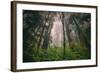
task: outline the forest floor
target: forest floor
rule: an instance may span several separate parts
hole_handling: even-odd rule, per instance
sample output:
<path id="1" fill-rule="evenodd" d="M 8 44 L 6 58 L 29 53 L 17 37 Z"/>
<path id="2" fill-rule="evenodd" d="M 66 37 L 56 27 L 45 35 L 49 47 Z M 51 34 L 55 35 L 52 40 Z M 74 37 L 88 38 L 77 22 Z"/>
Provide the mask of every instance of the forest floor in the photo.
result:
<path id="1" fill-rule="evenodd" d="M 41 61 L 53 61 L 66 60 L 79 60 L 86 59 L 90 59 L 90 53 L 88 49 L 84 48 L 76 48 L 72 49 L 70 48 L 66 48 L 64 51 L 64 48 L 53 48 L 43 49 L 39 48 L 36 54 L 36 50 L 32 56 L 32 58 L 34 62 Z"/>

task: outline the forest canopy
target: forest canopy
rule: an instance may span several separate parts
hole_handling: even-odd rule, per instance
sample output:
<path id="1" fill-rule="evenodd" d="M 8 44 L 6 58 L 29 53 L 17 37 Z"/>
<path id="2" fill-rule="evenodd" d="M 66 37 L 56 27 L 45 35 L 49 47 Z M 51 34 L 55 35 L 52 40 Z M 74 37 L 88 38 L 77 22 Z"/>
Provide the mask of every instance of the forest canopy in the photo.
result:
<path id="1" fill-rule="evenodd" d="M 50 61 L 67 60 L 73 60 L 90 59 L 91 57 L 91 14 L 89 13 L 83 13 L 65 12 L 47 11 L 37 11 L 27 10 L 23 10 L 23 62 L 31 62 L 46 61 Z"/>

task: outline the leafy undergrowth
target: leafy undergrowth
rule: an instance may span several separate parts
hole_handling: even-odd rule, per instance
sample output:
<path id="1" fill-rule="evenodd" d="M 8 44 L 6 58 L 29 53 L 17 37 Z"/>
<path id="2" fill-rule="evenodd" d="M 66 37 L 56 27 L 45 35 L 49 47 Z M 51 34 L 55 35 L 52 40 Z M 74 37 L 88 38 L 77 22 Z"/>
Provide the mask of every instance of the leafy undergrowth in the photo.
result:
<path id="1" fill-rule="evenodd" d="M 58 47 L 54 48 L 42 49 L 41 48 L 35 49 L 35 48 L 31 50 L 29 54 L 31 58 L 32 63 L 33 62 L 46 61 L 52 61 L 67 60 L 79 60 L 86 59 L 90 59 L 90 50 L 86 48 L 83 48 L 79 45 L 75 46 L 73 47 L 75 48 L 64 48 L 66 49 L 62 48 L 56 48 Z M 29 58 L 27 55 L 28 59 L 27 57 L 28 60 L 26 61 L 23 62 L 31 62 L 29 61 L 28 57 Z"/>

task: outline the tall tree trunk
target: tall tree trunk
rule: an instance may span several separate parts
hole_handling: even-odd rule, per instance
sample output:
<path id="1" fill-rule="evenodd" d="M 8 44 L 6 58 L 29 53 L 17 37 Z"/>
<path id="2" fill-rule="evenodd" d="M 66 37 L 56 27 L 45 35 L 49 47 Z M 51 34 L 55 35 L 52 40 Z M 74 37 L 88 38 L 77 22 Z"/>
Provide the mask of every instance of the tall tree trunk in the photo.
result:
<path id="1" fill-rule="evenodd" d="M 64 42 L 69 45 L 65 46 L 70 48 L 71 41 L 72 41 L 70 36 L 70 32 L 69 28 L 70 22 L 71 13 L 64 13 L 64 17 L 65 15 L 64 20 L 64 24 L 65 26 L 64 27 L 66 31 L 65 33 L 66 35 L 65 40 L 68 42 Z"/>
<path id="2" fill-rule="evenodd" d="M 82 41 L 83 46 L 87 46 L 85 47 L 90 48 L 90 43 L 88 38 L 87 40 L 87 37 L 84 32 L 80 29 L 79 24 L 78 26 L 79 22 L 75 19 L 77 18 L 73 18 L 74 22 L 77 27 L 78 32 L 80 39 L 81 43 Z"/>

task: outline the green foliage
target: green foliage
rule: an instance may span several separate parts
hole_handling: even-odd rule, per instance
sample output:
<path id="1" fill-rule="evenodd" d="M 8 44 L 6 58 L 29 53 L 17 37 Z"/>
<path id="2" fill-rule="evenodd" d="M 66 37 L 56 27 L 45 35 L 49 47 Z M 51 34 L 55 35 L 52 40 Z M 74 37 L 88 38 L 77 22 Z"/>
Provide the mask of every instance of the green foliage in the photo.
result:
<path id="1" fill-rule="evenodd" d="M 90 59 L 90 50 L 89 49 L 82 46 L 81 45 L 80 43 L 73 43 L 76 45 L 71 45 L 71 48 L 67 49 L 66 50 L 66 54 L 65 55 L 67 59 L 73 59 L 71 60 L 75 59 L 77 60 L 78 59 Z"/>
<path id="2" fill-rule="evenodd" d="M 63 52 L 62 48 L 51 48 L 45 49 L 37 48 L 39 49 L 37 54 L 33 54 L 32 59 L 35 61 L 51 61 L 62 60 Z"/>
<path id="3" fill-rule="evenodd" d="M 63 49 L 64 50 L 63 48 L 50 48 L 46 49 L 38 48 L 39 49 L 34 48 L 30 51 L 31 59 L 31 61 L 37 62 L 38 61 L 52 61 L 65 60 L 77 60 L 86 59 L 90 59 L 90 54 L 89 49 L 82 47 L 78 42 L 76 45 L 72 45 L 72 47 L 70 48 L 65 48 L 65 54 L 62 53 L 64 53 Z"/>

